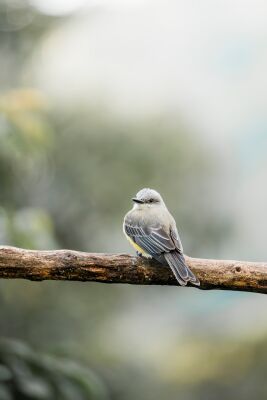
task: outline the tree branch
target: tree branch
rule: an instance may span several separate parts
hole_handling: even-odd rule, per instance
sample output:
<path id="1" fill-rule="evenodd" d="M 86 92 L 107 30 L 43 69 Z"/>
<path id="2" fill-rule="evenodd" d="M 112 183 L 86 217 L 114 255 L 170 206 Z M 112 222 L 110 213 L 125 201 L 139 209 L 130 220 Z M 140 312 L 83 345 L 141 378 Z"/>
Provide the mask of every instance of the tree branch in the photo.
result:
<path id="1" fill-rule="evenodd" d="M 88 253 L 66 250 L 44 251 L 36 251 L 20 249 L 14 247 L 0 246 L 0 278 L 13 279 L 26 279 L 38 281 L 45 280 L 57 280 L 90 281 L 108 283 L 118 283 L 160 285 L 178 285 L 170 269 L 156 262 L 124 254 L 110 254 Z M 213 289 L 234 290 L 267 293 L 267 263 L 215 260 L 186 257 L 186 263 L 198 277 L 201 283 L 200 289 Z"/>

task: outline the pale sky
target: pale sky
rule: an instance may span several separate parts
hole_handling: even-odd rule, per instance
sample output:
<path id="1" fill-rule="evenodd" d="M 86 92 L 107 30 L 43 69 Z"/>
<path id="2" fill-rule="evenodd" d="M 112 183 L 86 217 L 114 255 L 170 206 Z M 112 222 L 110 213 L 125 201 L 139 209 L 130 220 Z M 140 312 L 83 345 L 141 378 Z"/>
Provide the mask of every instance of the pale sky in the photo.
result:
<path id="1" fill-rule="evenodd" d="M 36 84 L 60 103 L 82 101 L 94 105 L 103 102 L 111 111 L 123 116 L 145 115 L 160 112 L 181 115 L 196 128 L 211 137 L 223 135 L 224 139 L 242 133 L 245 126 L 254 126 L 259 119 L 265 123 L 265 107 L 267 100 L 267 3 L 257 0 L 214 1 L 206 0 L 199 2 L 191 0 L 167 1 L 125 1 L 53 1 L 31 0 L 41 8 L 54 13 L 60 9 L 62 13 L 78 8 L 76 17 L 56 28 L 49 36 L 44 39 L 42 48 L 36 53 L 33 61 Z"/>

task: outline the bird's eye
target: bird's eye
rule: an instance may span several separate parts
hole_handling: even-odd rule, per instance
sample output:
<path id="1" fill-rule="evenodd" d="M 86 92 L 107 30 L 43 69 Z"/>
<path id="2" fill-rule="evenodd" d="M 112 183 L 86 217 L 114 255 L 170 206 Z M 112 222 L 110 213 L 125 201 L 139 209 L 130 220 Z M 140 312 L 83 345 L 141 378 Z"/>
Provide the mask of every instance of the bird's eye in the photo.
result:
<path id="1" fill-rule="evenodd" d="M 153 201 L 153 199 L 149 199 L 149 202 L 152 203 Z"/>

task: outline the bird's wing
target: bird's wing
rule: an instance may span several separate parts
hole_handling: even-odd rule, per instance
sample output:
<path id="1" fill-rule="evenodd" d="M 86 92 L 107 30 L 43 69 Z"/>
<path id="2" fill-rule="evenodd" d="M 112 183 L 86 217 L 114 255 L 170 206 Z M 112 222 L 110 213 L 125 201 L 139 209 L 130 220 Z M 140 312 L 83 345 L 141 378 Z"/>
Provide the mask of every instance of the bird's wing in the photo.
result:
<path id="1" fill-rule="evenodd" d="M 127 235 L 137 244 L 149 254 L 153 257 L 162 253 L 169 252 L 176 249 L 175 243 L 170 233 L 165 231 L 161 225 L 148 227 L 144 227 L 144 228 L 137 224 L 134 224 L 126 219 L 124 224 L 124 228 Z"/>
<path id="2" fill-rule="evenodd" d="M 180 237 L 177 230 L 176 225 L 172 225 L 170 229 L 170 235 L 175 245 L 176 250 L 178 250 L 178 252 L 183 253 L 183 248 Z"/>
<path id="3" fill-rule="evenodd" d="M 143 227 L 136 222 L 130 221 L 126 218 L 124 222 L 124 228 L 125 232 L 133 241 L 154 258 L 161 262 L 165 259 L 165 260 L 172 270 L 178 282 L 183 286 L 190 282 L 196 285 L 200 285 L 199 281 L 192 272 L 186 265 L 183 253 L 182 245 L 175 225 L 171 227 L 169 231 L 166 231 L 161 225 L 155 226 L 149 226 Z"/>

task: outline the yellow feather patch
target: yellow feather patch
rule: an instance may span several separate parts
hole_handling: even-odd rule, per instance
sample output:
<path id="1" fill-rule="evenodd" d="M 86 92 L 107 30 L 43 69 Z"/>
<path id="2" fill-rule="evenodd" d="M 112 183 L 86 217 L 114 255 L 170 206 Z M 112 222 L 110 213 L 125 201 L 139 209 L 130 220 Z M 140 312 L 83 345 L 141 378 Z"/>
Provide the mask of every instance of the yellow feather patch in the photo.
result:
<path id="1" fill-rule="evenodd" d="M 140 253 L 141 253 L 142 256 L 146 258 L 152 258 L 152 256 L 147 253 L 138 245 L 124 232 L 127 239 L 134 248 L 134 249 Z"/>

